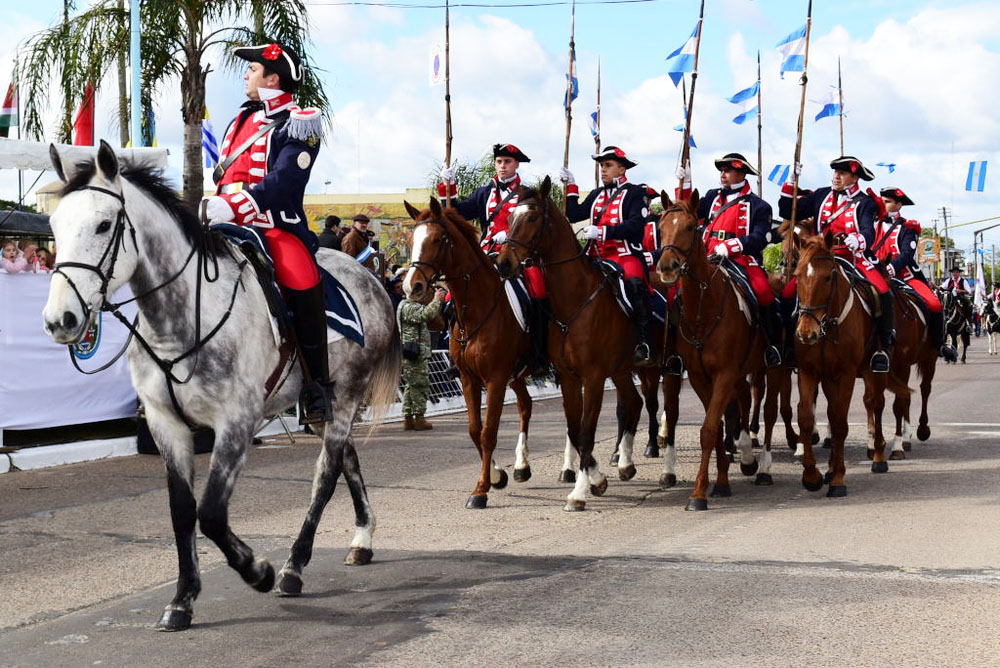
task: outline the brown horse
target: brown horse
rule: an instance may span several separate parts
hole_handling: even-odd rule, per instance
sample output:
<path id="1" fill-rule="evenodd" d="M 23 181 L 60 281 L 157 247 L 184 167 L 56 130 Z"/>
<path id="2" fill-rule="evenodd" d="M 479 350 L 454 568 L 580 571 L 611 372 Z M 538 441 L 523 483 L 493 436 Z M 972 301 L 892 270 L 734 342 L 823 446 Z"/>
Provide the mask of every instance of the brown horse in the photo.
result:
<path id="1" fill-rule="evenodd" d="M 873 339 L 874 321 L 870 311 L 874 308 L 868 286 L 855 283 L 833 253 L 835 239 L 829 232 L 822 236 L 806 238 L 799 234 L 791 235 L 791 246 L 799 254 L 795 273 L 799 315 L 796 331 L 796 353 L 799 371 L 799 393 L 798 416 L 800 440 L 803 448 L 803 486 L 810 491 L 819 491 L 825 482 L 829 482 L 828 497 L 846 496 L 844 452 L 844 444 L 848 431 L 847 419 L 856 378 L 861 373 L 865 386 L 864 400 L 871 429 L 872 473 L 888 472 L 881 421 L 886 387 L 897 393 L 908 393 L 908 389 L 890 367 L 889 374 L 871 373 L 866 362 Z M 825 477 L 818 472 L 810 438 L 815 422 L 815 404 L 820 384 L 827 400 L 832 444 L 828 471 Z"/>
<path id="2" fill-rule="evenodd" d="M 456 315 L 450 334 L 450 353 L 459 373 L 468 410 L 469 434 L 481 457 L 481 471 L 476 486 L 466 504 L 466 509 L 486 508 L 490 486 L 501 489 L 507 485 L 507 475 L 493 460 L 506 386 L 510 385 L 517 397 L 520 426 L 513 477 L 518 482 L 527 481 L 531 476 L 526 439 L 533 405 L 522 375 L 515 377 L 530 349 L 528 334 L 521 329 L 507 300 L 501 280 L 491 262 L 479 246 L 479 231 L 452 208 L 442 209 L 438 201 L 431 198 L 429 208 L 421 211 L 404 202 L 407 211 L 416 222 L 413 239 L 411 267 L 404 280 L 404 292 L 417 300 L 438 281 L 443 279 L 451 293 Z M 483 386 L 486 390 L 486 418 L 484 424 L 481 413 Z"/>
<path id="3" fill-rule="evenodd" d="M 764 369 L 764 341 L 757 328 L 743 313 L 732 284 L 720 267 L 709 262 L 698 225 L 697 213 L 699 197 L 696 189 L 686 201 L 672 202 L 665 192 L 660 195 L 664 210 L 659 224 L 662 253 L 657 266 L 661 280 L 669 285 L 680 283 L 681 302 L 678 326 L 677 349 L 688 372 L 689 381 L 707 411 L 700 433 L 701 460 L 694 488 L 686 506 L 688 510 L 707 510 L 708 472 L 712 451 L 716 451 L 717 477 L 711 496 L 731 497 L 728 475 L 729 458 L 724 445 L 720 422 L 734 401 L 738 407 L 740 461 L 743 474 L 752 475 L 760 468 L 753 454 L 749 434 L 750 387 L 746 377 Z M 768 484 L 770 476 L 766 471 L 758 483 Z M 764 462 L 769 464 L 769 453 L 765 453 Z"/>
<path id="4" fill-rule="evenodd" d="M 605 379 L 611 378 L 616 387 L 626 429 L 619 447 L 619 477 L 624 480 L 631 479 L 636 471 L 632 458 L 632 448 L 641 410 L 642 402 L 632 380 L 631 353 L 638 341 L 630 320 L 618 305 L 609 280 L 585 255 L 567 219 L 549 197 L 552 181 L 546 176 L 538 192 L 522 187 L 519 193 L 519 204 L 511 220 L 506 243 L 496 262 L 502 276 L 515 276 L 524 262 L 536 262 L 543 270 L 550 296 L 552 315 L 548 344 L 549 356 L 559 375 L 567 426 L 567 437 L 580 459 L 574 489 L 568 496 L 565 511 L 585 510 L 587 489 L 597 497 L 606 492 L 607 482 L 593 455 L 595 434 L 603 397 Z"/>

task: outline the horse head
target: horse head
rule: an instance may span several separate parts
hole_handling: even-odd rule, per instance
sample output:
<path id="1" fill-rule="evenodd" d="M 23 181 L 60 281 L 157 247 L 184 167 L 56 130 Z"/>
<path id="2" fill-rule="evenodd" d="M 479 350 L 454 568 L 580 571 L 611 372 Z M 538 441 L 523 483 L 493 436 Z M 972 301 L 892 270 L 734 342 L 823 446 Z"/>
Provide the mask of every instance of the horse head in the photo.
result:
<path id="1" fill-rule="evenodd" d="M 799 254 L 798 264 L 795 272 L 800 315 L 795 335 L 799 341 L 808 345 L 816 344 L 825 334 L 825 324 L 832 317 L 837 317 L 829 312 L 835 295 L 835 285 L 834 278 L 837 265 L 832 250 L 835 243 L 833 235 L 828 232 L 822 236 L 803 238 L 796 234 L 792 234 L 792 244 Z"/>
<path id="2" fill-rule="evenodd" d="M 699 198 L 698 190 L 694 190 L 688 199 L 672 202 L 665 191 L 661 191 L 661 200 L 664 210 L 659 222 L 660 239 L 662 252 L 656 266 L 661 280 L 668 285 L 674 285 L 687 271 L 693 253 L 703 253 L 697 217 Z"/>
<path id="3" fill-rule="evenodd" d="M 49 219 L 59 257 L 50 284 L 49 296 L 43 311 L 44 330 L 58 343 L 73 343 L 79 341 L 108 297 L 129 280 L 137 266 L 138 252 L 126 252 L 126 232 L 131 233 L 134 246 L 134 233 L 126 215 L 119 162 L 111 146 L 102 140 L 96 159 L 73 164 L 64 162 L 54 145 L 50 145 L 50 157 L 57 175 L 64 183 L 59 203 Z"/>
<path id="4" fill-rule="evenodd" d="M 429 290 L 435 281 L 444 276 L 445 272 L 444 264 L 450 259 L 451 243 L 442 208 L 438 200 L 431 196 L 428 208 L 421 211 L 408 202 L 404 201 L 405 208 L 416 224 L 413 231 L 411 246 L 411 258 L 410 267 L 403 281 L 403 290 L 408 297 L 418 301 L 424 298 L 425 290 Z"/>
<path id="5" fill-rule="evenodd" d="M 535 260 L 549 249 L 552 242 L 552 217 L 560 214 L 549 197 L 552 185 L 550 176 L 546 176 L 537 192 L 529 188 L 522 187 L 518 204 L 510 218 L 507 238 L 503 248 L 496 259 L 498 270 L 503 278 L 510 278 L 516 275 L 526 260 Z"/>
<path id="6" fill-rule="evenodd" d="M 797 220 L 793 225 L 792 221 L 787 219 L 782 222 L 778 228 L 778 232 L 781 237 L 781 245 L 782 257 L 788 259 L 792 262 L 792 270 L 794 270 L 798 257 L 799 250 L 807 238 L 814 235 L 813 218 L 804 220 Z"/>

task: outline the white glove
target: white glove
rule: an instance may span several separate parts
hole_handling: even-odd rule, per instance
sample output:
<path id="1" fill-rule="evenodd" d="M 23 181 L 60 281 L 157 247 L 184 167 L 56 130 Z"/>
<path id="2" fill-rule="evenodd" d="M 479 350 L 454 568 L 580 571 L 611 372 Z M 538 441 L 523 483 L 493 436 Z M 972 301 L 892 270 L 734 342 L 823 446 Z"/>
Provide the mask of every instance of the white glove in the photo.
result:
<path id="1" fill-rule="evenodd" d="M 719 257 L 724 258 L 729 257 L 729 248 L 724 243 L 720 243 L 715 246 L 713 250 L 713 254 Z"/>
<path id="2" fill-rule="evenodd" d="M 216 196 L 212 196 L 204 199 L 206 203 L 205 210 L 205 214 L 208 221 L 212 223 L 229 222 L 234 219 L 234 214 L 228 202 L 223 198 Z"/>
<path id="3" fill-rule="evenodd" d="M 589 240 L 595 240 L 599 238 L 600 234 L 600 230 L 597 226 L 589 225 L 583 228 L 583 238 Z"/>
<path id="4" fill-rule="evenodd" d="M 561 167 L 559 173 L 561 181 L 570 184 L 575 184 L 575 180 L 573 174 L 569 169 L 565 167 Z"/>
<path id="5" fill-rule="evenodd" d="M 454 183 L 456 175 L 454 169 L 450 167 L 446 166 L 441 169 L 440 176 L 441 180 L 446 183 Z"/>
<path id="6" fill-rule="evenodd" d="M 797 175 L 801 175 L 802 171 L 802 163 L 796 163 L 795 166 L 794 173 Z"/>
<path id="7" fill-rule="evenodd" d="M 502 244 L 506 242 L 507 236 L 507 232 L 502 230 L 494 234 L 491 238 L 492 242 L 496 244 Z"/>
<path id="8" fill-rule="evenodd" d="M 895 269 L 892 264 L 887 264 L 886 267 L 887 272 L 891 277 L 895 277 L 896 273 Z"/>
<path id="9" fill-rule="evenodd" d="M 848 248 L 852 252 L 857 252 L 860 246 L 856 236 L 852 234 L 848 234 L 844 239 L 844 243 Z"/>
<path id="10" fill-rule="evenodd" d="M 682 166 L 678 166 L 675 174 L 677 178 L 686 181 L 690 180 L 691 172 Z"/>

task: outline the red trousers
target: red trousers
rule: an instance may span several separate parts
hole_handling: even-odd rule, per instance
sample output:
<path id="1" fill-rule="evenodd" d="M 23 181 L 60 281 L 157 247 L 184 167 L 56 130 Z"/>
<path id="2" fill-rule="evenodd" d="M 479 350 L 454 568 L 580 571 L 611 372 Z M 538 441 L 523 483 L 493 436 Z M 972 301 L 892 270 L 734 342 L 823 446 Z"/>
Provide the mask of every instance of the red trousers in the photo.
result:
<path id="1" fill-rule="evenodd" d="M 855 260 L 854 265 L 872 284 L 879 294 L 885 294 L 889 292 L 889 288 L 887 283 L 880 272 L 874 267 L 866 267 L 864 263 L 859 260 Z M 781 296 L 784 299 L 794 298 L 796 294 L 796 290 L 797 280 L 793 277 L 783 289 Z M 940 303 L 938 302 L 937 310 L 940 310 Z"/>
<path id="2" fill-rule="evenodd" d="M 636 256 L 630 255 L 616 255 L 601 258 L 604 260 L 609 261 L 621 267 L 626 281 L 632 278 L 640 278 L 645 282 L 650 293 L 652 294 L 653 290 L 650 286 L 646 273 L 643 260 Z"/>
<path id="3" fill-rule="evenodd" d="M 314 287 L 320 282 L 320 276 L 313 256 L 302 241 L 292 233 L 275 228 L 269 228 L 265 232 L 271 256 L 274 262 L 276 278 L 279 286 L 294 290 L 306 290 Z"/>
<path id="4" fill-rule="evenodd" d="M 529 266 L 524 268 L 523 273 L 525 283 L 529 296 L 534 299 L 539 298 L 545 298 L 548 296 L 542 272 L 537 266 Z"/>
<path id="5" fill-rule="evenodd" d="M 925 283 L 918 279 L 914 278 L 906 282 L 908 286 L 916 291 L 925 304 L 929 311 L 936 313 L 942 313 L 942 305 L 939 299 L 930 287 Z"/>
<path id="6" fill-rule="evenodd" d="M 758 265 L 751 265 L 749 258 L 740 255 L 730 258 L 745 268 L 749 278 L 749 283 L 755 294 L 760 306 L 766 308 L 771 306 L 774 302 L 774 295 L 771 289 L 765 271 Z"/>

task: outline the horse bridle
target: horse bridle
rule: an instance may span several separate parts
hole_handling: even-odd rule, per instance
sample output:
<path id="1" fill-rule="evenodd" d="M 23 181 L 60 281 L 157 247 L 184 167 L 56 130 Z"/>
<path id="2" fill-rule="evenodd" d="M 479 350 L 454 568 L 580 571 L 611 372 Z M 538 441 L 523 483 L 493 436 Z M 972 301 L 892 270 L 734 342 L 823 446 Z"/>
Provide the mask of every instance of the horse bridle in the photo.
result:
<path id="1" fill-rule="evenodd" d="M 505 243 L 512 245 L 512 251 L 519 265 L 530 266 L 534 263 L 543 270 L 546 266 L 558 266 L 582 258 L 586 255 L 586 246 L 581 247 L 580 252 L 567 258 L 550 262 L 542 262 L 537 256 L 539 251 L 538 247 L 544 235 L 552 223 L 549 213 L 548 207 L 542 205 L 538 200 L 538 194 L 533 190 L 526 190 L 525 199 L 518 205 L 535 210 L 541 209 L 542 223 L 528 242 L 523 242 L 508 235 Z M 523 260 L 515 247 L 525 248 L 527 253 Z M 510 227 L 510 232 L 514 231 L 515 218 Z M 524 203 L 532 200 L 532 204 Z"/>
<path id="2" fill-rule="evenodd" d="M 836 263 L 836 258 L 831 255 L 825 255 L 823 256 L 814 256 L 810 258 L 810 262 L 817 260 L 826 260 L 834 263 L 834 268 L 831 274 L 831 287 L 825 304 L 818 306 L 812 306 L 804 304 L 799 299 L 798 309 L 800 317 L 804 315 L 815 321 L 819 327 L 819 338 L 826 338 L 828 333 L 827 327 L 831 322 L 835 325 L 839 325 L 840 317 L 832 318 L 830 314 L 830 306 L 833 302 L 838 282 L 836 279 L 840 274 L 839 267 Z M 823 312 L 822 318 L 816 316 L 816 312 Z"/>

